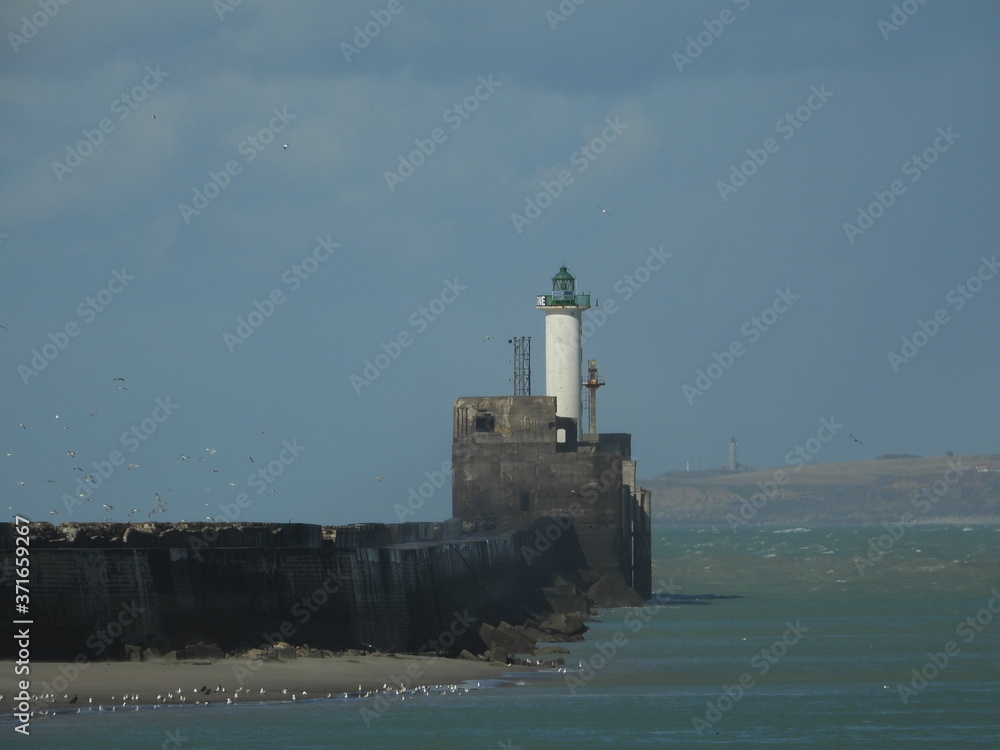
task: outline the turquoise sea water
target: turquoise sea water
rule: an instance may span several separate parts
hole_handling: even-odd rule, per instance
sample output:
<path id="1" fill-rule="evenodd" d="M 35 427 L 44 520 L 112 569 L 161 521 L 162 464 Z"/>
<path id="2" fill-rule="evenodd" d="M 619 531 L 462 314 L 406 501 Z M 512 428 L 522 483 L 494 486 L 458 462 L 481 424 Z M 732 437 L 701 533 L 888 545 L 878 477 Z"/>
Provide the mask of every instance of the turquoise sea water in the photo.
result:
<path id="1" fill-rule="evenodd" d="M 545 748 L 549 750 L 592 747 L 999 748 L 1000 737 L 1000 527 L 918 526 L 895 530 L 898 540 L 881 527 L 758 529 L 713 528 L 654 528 L 654 580 L 680 594 L 741 594 L 706 604 L 606 611 L 567 658 L 571 671 L 521 674 L 462 693 L 389 700 L 388 709 L 366 727 L 362 712 L 373 700 L 324 700 L 277 704 L 146 709 L 128 713 L 54 716 L 34 720 L 30 739 L 15 735 L 10 720 L 0 721 L 1 747 L 64 748 L 409 748 Z"/>

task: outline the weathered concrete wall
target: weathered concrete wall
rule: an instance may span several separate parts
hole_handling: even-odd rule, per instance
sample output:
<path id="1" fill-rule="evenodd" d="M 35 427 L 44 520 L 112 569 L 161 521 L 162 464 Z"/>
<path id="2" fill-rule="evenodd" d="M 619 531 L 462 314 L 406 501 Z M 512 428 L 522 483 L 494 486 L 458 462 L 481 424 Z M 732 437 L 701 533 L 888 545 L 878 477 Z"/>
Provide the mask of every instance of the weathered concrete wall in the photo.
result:
<path id="1" fill-rule="evenodd" d="M 615 571 L 644 598 L 651 596 L 649 513 L 635 487 L 635 462 L 630 459 L 631 436 L 622 432 L 599 435 L 577 443 L 570 434 L 565 443 L 557 443 L 558 421 L 554 397 L 505 396 L 501 397 L 462 397 L 455 403 L 452 469 L 452 516 L 503 532 L 521 528 L 544 516 L 571 516 L 586 561 L 582 567 L 596 578 Z"/>
<path id="2" fill-rule="evenodd" d="M 460 529 L 458 522 L 439 524 L 362 525 L 345 527 L 256 524 L 68 524 L 58 527 L 40 523 L 31 524 L 30 585 L 33 659 L 90 660 L 124 656 L 128 645 L 166 652 L 199 642 L 214 643 L 227 651 L 283 641 L 337 650 L 349 648 L 456 653 L 463 648 L 482 650 L 476 635 L 480 623 L 520 622 L 548 606 L 540 591 L 556 576 L 576 570 L 578 545 L 571 530 L 530 556 L 538 541 L 527 531 L 483 538 L 446 538 Z M 0 598 L 13 603 L 13 537 L 10 523 L 0 525 Z M 12 638 L 0 643 L 0 659 L 14 655 Z"/>

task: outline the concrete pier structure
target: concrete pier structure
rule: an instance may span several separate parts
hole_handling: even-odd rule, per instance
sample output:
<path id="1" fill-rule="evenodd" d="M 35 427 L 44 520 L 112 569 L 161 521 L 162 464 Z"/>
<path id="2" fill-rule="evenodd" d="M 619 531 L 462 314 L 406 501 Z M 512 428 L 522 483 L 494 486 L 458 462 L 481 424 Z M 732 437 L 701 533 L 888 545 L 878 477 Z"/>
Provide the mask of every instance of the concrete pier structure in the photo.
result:
<path id="1" fill-rule="evenodd" d="M 571 532 L 550 543 L 531 567 L 521 552 L 535 543 L 534 529 L 523 529 L 509 535 L 463 536 L 459 522 L 442 523 L 368 524 L 335 527 L 304 524 L 229 523 L 142 523 L 30 524 L 31 659 L 83 664 L 92 661 L 180 653 L 195 644 L 212 644 L 226 653 L 287 643 L 337 651 L 354 649 L 454 655 L 466 648 L 478 654 L 485 647 L 479 633 L 483 624 L 517 623 L 551 609 L 546 588 L 578 567 L 578 547 Z M 0 522 L 0 571 L 15 570 L 14 527 Z M 0 659 L 17 658 L 16 642 L 10 637 L 0 642 Z M 0 578 L 0 595 L 13 602 L 14 576 Z"/>

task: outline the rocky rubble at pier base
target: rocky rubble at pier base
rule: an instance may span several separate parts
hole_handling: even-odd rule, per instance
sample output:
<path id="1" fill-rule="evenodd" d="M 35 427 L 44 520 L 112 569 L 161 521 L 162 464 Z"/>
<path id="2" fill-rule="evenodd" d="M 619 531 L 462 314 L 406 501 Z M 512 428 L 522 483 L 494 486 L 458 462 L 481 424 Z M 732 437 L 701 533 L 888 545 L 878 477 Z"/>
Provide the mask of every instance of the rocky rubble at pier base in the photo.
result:
<path id="1" fill-rule="evenodd" d="M 514 663 L 527 663 L 517 657 L 524 655 L 538 657 L 570 653 L 564 648 L 552 645 L 539 645 L 583 640 L 587 627 L 584 623 L 585 613 L 579 612 L 553 613 L 539 619 L 529 619 L 522 625 L 515 625 L 502 621 L 496 627 L 485 623 L 480 626 L 478 634 L 485 647 L 482 657 L 473 657 L 495 662 Z M 555 658 L 552 663 L 562 664 L 562 658 Z"/>

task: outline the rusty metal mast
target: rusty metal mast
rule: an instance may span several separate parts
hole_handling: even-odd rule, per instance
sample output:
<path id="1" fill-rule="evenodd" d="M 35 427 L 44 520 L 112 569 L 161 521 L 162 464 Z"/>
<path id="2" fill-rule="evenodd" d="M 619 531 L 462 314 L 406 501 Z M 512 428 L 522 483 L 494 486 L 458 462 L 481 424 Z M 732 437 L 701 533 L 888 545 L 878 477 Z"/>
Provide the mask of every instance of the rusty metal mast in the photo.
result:
<path id="1" fill-rule="evenodd" d="M 589 435 L 597 435 L 597 389 L 605 384 L 605 380 L 598 372 L 595 359 L 588 359 L 588 379 L 581 384 L 588 390 Z"/>

